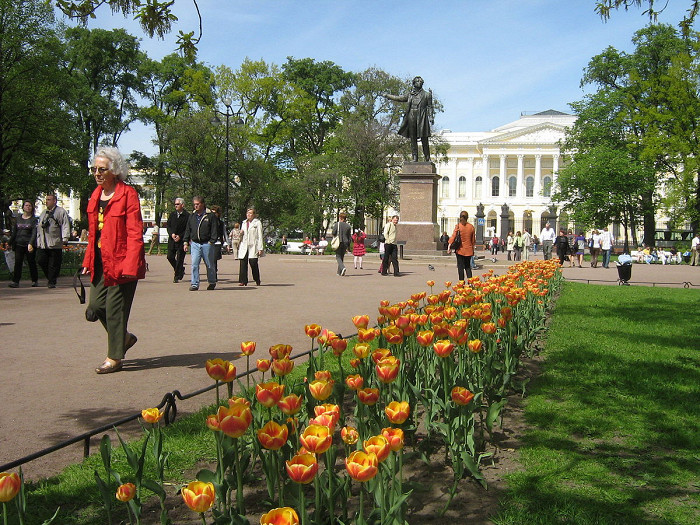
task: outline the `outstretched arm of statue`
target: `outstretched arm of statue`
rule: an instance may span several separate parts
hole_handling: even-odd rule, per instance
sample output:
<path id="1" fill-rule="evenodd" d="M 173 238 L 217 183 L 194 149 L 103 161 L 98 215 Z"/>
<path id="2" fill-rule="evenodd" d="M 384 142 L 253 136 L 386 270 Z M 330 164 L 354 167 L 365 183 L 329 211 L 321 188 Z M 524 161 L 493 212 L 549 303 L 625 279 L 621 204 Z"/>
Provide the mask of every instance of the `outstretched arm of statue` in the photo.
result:
<path id="1" fill-rule="evenodd" d="M 387 93 L 382 93 L 381 96 L 390 100 L 398 102 L 407 102 L 408 100 L 408 95 L 394 95 Z"/>

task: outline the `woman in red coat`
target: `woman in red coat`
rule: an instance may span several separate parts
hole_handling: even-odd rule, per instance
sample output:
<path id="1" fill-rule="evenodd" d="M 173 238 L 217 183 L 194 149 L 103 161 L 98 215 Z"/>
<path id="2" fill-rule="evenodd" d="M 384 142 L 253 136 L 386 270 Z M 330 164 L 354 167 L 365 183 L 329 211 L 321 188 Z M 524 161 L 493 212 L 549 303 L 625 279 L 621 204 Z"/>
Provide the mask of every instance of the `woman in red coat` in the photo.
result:
<path id="1" fill-rule="evenodd" d="M 461 245 L 455 252 L 456 254 L 459 278 L 460 282 L 465 280 L 465 270 L 468 279 L 472 277 L 471 261 L 474 254 L 474 248 L 476 241 L 474 226 L 468 222 L 468 212 L 462 211 L 460 214 L 459 222 L 456 227 L 448 242 L 448 256 L 452 250 L 450 247 L 454 241 L 459 230 Z"/>
<path id="2" fill-rule="evenodd" d="M 359 263 L 359 268 L 362 270 L 363 258 L 366 253 L 365 243 L 366 235 L 361 229 L 357 229 L 352 236 L 353 246 L 354 268 L 357 269 Z"/>
<path id="3" fill-rule="evenodd" d="M 108 348 L 107 359 L 95 370 L 99 375 L 120 371 L 126 351 L 137 342 L 137 337 L 127 331 L 128 319 L 138 280 L 145 277 L 146 269 L 143 238 L 143 227 L 139 197 L 135 189 L 123 182 L 128 173 L 128 165 L 119 151 L 111 147 L 101 147 L 96 151 L 90 171 L 98 185 L 88 202 L 87 213 L 89 229 L 88 244 L 83 263 L 83 274 L 91 274 L 90 298 L 86 314 L 89 320 L 100 320 L 107 332 L 108 338 Z"/>

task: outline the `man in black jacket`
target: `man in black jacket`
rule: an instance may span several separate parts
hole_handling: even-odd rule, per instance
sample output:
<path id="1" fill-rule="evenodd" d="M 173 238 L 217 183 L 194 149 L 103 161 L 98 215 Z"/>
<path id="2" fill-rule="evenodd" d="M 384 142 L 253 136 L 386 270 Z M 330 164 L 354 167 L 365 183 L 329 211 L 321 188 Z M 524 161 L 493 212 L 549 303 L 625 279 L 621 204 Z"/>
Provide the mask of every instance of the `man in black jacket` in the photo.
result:
<path id="1" fill-rule="evenodd" d="M 199 270 L 200 263 L 203 257 L 207 270 L 208 291 L 216 288 L 216 272 L 212 261 L 213 251 L 213 246 L 218 237 L 218 220 L 214 214 L 206 212 L 206 205 L 203 197 L 197 195 L 193 199 L 194 211 L 189 216 L 185 232 L 183 247 L 186 253 L 191 246 L 191 282 L 190 291 L 198 291 L 200 279 Z"/>
<path id="2" fill-rule="evenodd" d="M 174 202 L 175 210 L 170 215 L 167 222 L 168 242 L 168 247 L 167 258 L 174 270 L 174 277 L 173 282 L 176 283 L 184 277 L 184 264 L 185 252 L 183 248 L 184 240 L 184 236 L 187 225 L 189 215 L 184 206 L 184 199 L 177 197 Z"/>

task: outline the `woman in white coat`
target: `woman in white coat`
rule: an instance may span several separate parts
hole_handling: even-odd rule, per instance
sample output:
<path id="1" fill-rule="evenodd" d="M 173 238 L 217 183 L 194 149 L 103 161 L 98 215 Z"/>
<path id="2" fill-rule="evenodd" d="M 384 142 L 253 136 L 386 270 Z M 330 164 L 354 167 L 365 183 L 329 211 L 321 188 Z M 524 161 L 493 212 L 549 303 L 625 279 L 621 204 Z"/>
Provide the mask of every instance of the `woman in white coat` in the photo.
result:
<path id="1" fill-rule="evenodd" d="M 255 208 L 249 208 L 246 213 L 246 219 L 241 225 L 241 238 L 238 250 L 238 258 L 240 259 L 239 286 L 247 286 L 248 282 L 248 266 L 250 263 L 253 279 L 259 287 L 261 283 L 258 262 L 258 257 L 262 255 L 263 251 L 263 244 L 262 225 L 259 219 L 256 219 Z"/>

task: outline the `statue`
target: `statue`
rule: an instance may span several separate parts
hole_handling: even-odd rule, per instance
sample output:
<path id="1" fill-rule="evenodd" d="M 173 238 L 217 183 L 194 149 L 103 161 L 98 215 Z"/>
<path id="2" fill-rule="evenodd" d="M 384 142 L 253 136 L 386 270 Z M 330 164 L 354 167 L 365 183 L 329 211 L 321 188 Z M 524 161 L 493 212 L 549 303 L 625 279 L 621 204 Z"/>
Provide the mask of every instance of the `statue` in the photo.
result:
<path id="1" fill-rule="evenodd" d="M 428 139 L 431 135 L 431 124 L 434 124 L 434 114 L 432 98 L 432 91 L 427 91 L 423 90 L 424 81 L 419 75 L 412 80 L 413 88 L 409 93 L 401 96 L 397 96 L 389 94 L 382 94 L 385 98 L 398 102 L 408 102 L 403 121 L 398 131 L 399 135 L 411 139 L 412 157 L 413 162 L 418 162 L 418 138 L 421 139 L 423 154 L 426 162 L 430 162 L 430 152 Z"/>

